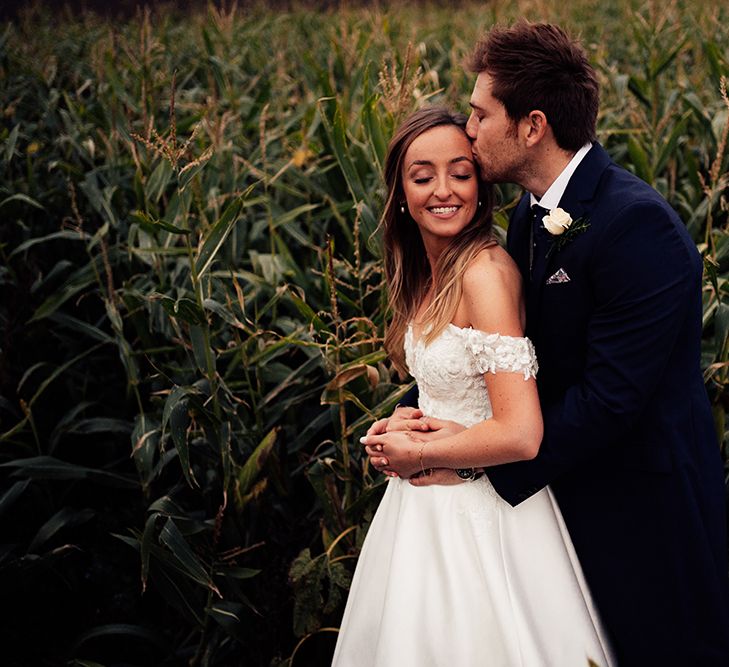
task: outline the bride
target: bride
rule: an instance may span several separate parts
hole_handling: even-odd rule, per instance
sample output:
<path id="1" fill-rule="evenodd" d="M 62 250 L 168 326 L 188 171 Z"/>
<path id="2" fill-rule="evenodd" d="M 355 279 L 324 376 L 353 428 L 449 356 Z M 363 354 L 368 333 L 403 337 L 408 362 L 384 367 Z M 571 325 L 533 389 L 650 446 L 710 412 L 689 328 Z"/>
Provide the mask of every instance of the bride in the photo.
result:
<path id="1" fill-rule="evenodd" d="M 515 264 L 491 236 L 491 190 L 479 178 L 465 129 L 466 117 L 433 106 L 416 112 L 405 121 L 390 143 L 384 174 L 389 193 L 384 216 L 385 261 L 392 319 L 384 342 L 394 366 L 403 374 L 408 372 L 418 381 L 421 411 L 432 419 L 452 420 L 468 427 L 456 435 L 427 442 L 414 431 L 367 436 L 366 445 L 382 455 L 381 464 L 391 478 L 365 540 L 352 583 L 333 659 L 335 667 L 531 667 L 614 666 L 610 649 L 559 510 L 548 487 L 514 508 L 498 497 L 482 467 L 535 457 L 541 440 L 542 422 L 535 380 L 537 364 L 532 343 L 523 336 L 524 312 L 520 276 Z M 416 486 L 423 475 L 440 475 L 449 485 Z"/>

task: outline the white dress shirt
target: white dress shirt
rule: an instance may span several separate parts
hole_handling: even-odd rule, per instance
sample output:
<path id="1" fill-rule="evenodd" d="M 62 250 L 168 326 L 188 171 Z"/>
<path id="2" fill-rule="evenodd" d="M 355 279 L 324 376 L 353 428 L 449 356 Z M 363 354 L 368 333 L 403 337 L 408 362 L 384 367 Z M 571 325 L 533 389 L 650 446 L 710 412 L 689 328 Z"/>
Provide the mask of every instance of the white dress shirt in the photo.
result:
<path id="1" fill-rule="evenodd" d="M 572 175 L 582 160 L 592 147 L 592 143 L 587 143 L 578 150 L 570 161 L 559 175 L 553 182 L 541 198 L 542 199 L 538 199 L 530 192 L 530 206 L 537 204 L 548 210 L 557 208 Z"/>

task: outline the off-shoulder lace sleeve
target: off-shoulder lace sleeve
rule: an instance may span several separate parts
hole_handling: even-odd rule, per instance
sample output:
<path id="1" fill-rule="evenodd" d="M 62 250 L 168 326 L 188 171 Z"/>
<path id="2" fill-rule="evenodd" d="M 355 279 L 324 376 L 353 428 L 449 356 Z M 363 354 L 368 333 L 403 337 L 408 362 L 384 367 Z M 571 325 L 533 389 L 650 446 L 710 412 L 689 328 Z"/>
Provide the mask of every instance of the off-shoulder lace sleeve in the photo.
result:
<path id="1" fill-rule="evenodd" d="M 525 380 L 536 377 L 538 366 L 534 346 L 529 338 L 506 336 L 496 333 L 488 333 L 471 328 L 462 330 L 466 337 L 466 348 L 472 356 L 475 367 L 479 373 L 514 372 L 522 372 Z"/>

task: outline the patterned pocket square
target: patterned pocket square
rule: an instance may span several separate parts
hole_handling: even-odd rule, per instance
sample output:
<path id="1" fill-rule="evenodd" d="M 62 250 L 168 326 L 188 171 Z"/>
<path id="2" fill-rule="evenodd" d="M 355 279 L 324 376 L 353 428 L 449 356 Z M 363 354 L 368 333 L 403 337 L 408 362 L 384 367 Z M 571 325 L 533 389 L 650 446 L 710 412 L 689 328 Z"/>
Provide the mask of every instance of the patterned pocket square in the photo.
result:
<path id="1" fill-rule="evenodd" d="M 555 284 L 566 283 L 570 281 L 570 276 L 561 268 L 546 280 L 546 285 Z"/>

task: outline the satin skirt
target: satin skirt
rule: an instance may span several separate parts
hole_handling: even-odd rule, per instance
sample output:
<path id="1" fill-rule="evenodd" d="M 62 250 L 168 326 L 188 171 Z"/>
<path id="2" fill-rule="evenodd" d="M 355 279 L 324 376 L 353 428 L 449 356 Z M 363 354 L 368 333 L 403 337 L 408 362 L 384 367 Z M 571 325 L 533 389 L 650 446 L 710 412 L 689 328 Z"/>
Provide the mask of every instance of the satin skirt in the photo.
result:
<path id="1" fill-rule="evenodd" d="M 484 475 L 480 480 L 452 486 L 415 487 L 400 479 L 391 479 L 367 535 L 352 582 L 332 664 L 337 667 L 588 667 L 590 660 L 600 667 L 617 667 L 560 512 L 549 487 L 513 508 L 502 500 Z"/>

